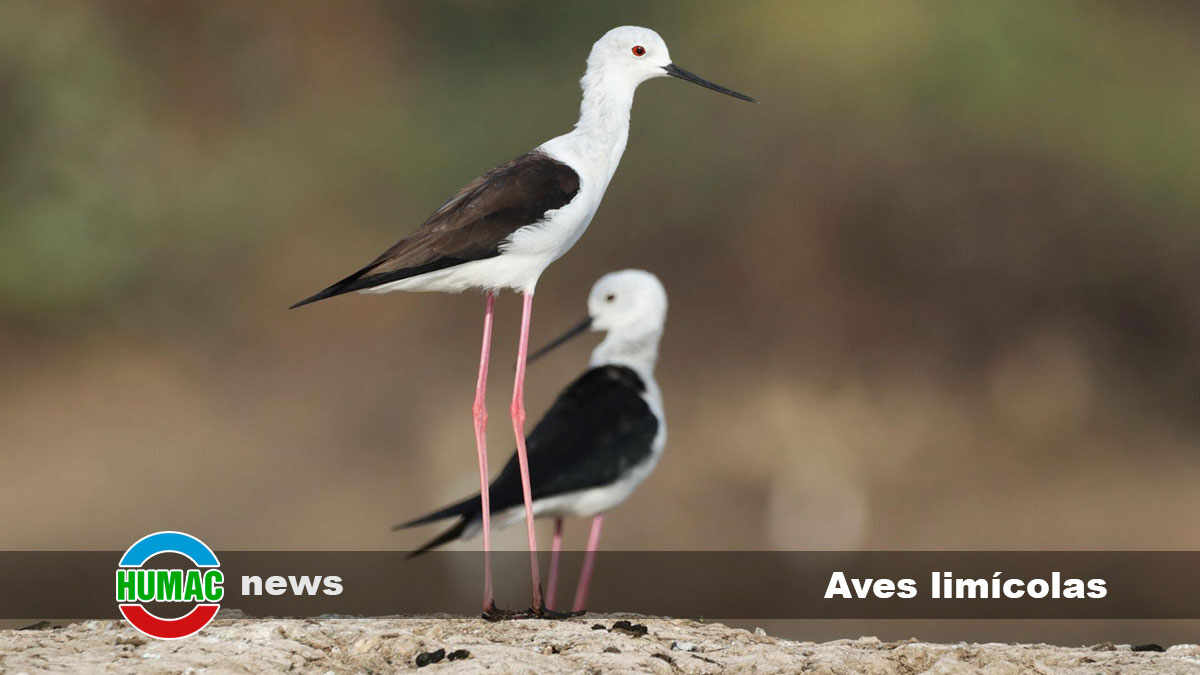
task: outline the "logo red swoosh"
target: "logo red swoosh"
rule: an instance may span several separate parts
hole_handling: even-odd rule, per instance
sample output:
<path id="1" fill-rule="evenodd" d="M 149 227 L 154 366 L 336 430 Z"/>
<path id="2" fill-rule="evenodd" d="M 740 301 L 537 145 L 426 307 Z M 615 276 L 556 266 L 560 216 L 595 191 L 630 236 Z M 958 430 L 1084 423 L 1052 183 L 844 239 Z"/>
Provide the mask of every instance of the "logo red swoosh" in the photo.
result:
<path id="1" fill-rule="evenodd" d="M 154 615 L 138 604 L 122 604 L 118 607 L 126 620 L 136 628 L 150 637 L 162 639 L 176 639 L 189 636 L 204 628 L 215 616 L 219 608 L 219 604 L 198 604 L 186 615 L 173 619 L 165 619 Z"/>

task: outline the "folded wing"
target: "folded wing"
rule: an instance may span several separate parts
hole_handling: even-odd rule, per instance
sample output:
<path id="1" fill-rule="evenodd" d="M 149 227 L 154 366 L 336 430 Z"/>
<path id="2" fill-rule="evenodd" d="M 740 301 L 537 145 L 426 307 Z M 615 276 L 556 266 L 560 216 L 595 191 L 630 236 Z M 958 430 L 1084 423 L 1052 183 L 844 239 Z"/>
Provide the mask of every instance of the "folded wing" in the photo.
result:
<path id="1" fill-rule="evenodd" d="M 570 202 L 579 191 L 579 176 L 573 169 L 541 152 L 535 151 L 521 156 L 479 177 L 444 204 L 411 236 L 398 242 L 360 270 L 323 290 L 295 304 L 293 308 L 345 293 L 362 290 L 469 262 L 499 256 L 501 244 L 518 229 L 542 221 L 547 211 L 558 209 Z"/>

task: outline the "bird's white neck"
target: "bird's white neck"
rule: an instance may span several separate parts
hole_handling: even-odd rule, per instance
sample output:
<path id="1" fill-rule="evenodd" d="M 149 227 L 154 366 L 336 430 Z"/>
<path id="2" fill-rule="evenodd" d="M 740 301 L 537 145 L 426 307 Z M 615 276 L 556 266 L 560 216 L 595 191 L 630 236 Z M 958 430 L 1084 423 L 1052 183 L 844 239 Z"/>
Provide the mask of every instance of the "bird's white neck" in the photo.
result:
<path id="1" fill-rule="evenodd" d="M 582 157 L 607 169 L 607 178 L 611 179 L 626 147 L 628 138 L 631 111 L 636 83 L 627 81 L 625 76 L 601 67 L 590 67 L 582 79 L 583 96 L 580 108 L 580 115 L 573 131 L 568 134 L 576 150 Z"/>
<path id="2" fill-rule="evenodd" d="M 629 335 L 610 332 L 605 338 L 592 352 L 590 363 L 591 367 L 607 365 L 619 365 L 631 368 L 647 383 L 653 383 L 653 373 L 658 354 L 658 346 L 661 332 L 653 332 Z"/>

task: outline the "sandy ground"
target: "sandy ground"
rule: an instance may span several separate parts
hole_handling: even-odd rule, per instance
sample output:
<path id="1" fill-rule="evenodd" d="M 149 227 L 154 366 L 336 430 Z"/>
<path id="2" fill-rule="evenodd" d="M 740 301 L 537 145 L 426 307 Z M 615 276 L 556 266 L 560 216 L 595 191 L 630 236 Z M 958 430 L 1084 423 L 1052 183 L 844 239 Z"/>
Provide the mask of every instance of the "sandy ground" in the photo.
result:
<path id="1" fill-rule="evenodd" d="M 117 621 L 91 621 L 72 625 L 0 632 L 0 672 L 203 672 L 216 673 L 277 672 L 384 672 L 403 669 L 475 672 L 722 672 L 729 671 L 845 673 L 957 673 L 1080 673 L 1113 672 L 1200 673 L 1200 645 L 1175 645 L 1162 652 L 1133 650 L 1130 646 L 1106 644 L 1083 647 L 1011 644 L 933 644 L 917 641 L 885 642 L 869 637 L 820 643 L 790 641 L 717 623 L 632 617 L 591 616 L 560 622 L 526 620 L 496 623 L 460 618 L 400 618 L 303 620 L 219 619 L 194 638 L 170 642 L 150 640 Z"/>

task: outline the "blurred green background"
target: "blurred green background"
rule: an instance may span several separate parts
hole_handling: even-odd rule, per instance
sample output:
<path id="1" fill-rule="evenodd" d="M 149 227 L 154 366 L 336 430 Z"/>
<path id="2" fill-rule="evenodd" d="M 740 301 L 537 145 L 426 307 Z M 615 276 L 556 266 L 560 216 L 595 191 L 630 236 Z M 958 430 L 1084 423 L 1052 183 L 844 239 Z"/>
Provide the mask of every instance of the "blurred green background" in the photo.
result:
<path id="1" fill-rule="evenodd" d="M 759 3 L 25 2 L 0 5 L 0 513 L 12 514 L 0 534 L 3 548 L 119 548 L 158 528 L 192 531 L 217 548 L 410 548 L 432 531 L 391 533 L 388 526 L 470 492 L 475 481 L 470 412 L 483 301 L 479 294 L 349 296 L 290 312 L 284 308 L 361 265 L 412 229 L 468 179 L 570 128 L 578 108 L 578 82 L 591 42 L 616 24 L 644 24 L 662 33 L 679 65 L 762 100 L 753 107 L 668 79 L 639 89 L 629 147 L 600 211 L 582 241 L 542 277 L 532 340 L 541 343 L 581 316 L 590 283 L 609 270 L 642 266 L 663 278 L 673 301 L 658 371 L 672 433 L 662 465 L 640 491 L 608 520 L 606 548 L 1195 548 L 1200 546 L 1197 392 L 1200 381 L 1200 228 L 1200 12 L 1193 3 L 995 2 Z M 511 453 L 507 408 L 519 305 L 510 294 L 500 300 L 491 393 L 493 466 Z M 528 408 L 535 419 L 588 358 L 584 339 L 532 368 Z M 582 545 L 586 527 L 570 523 L 568 545 Z M 498 539 L 507 548 L 523 545 L 517 527 Z"/>

